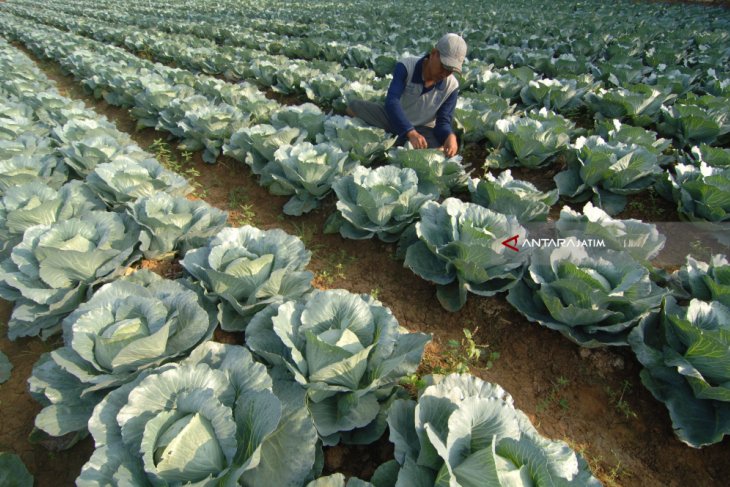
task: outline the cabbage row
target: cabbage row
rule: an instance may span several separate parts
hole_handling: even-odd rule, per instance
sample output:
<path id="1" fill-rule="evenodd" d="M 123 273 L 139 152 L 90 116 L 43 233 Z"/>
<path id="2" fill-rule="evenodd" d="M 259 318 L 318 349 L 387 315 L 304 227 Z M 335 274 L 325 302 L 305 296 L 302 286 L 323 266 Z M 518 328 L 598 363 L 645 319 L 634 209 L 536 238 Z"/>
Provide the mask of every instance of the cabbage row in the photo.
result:
<path id="1" fill-rule="evenodd" d="M 520 98 L 526 108 L 534 107 L 573 110 L 582 105 L 596 112 L 598 123 L 605 118 L 627 121 L 638 126 L 652 124 L 663 134 L 674 138 L 679 148 L 702 143 L 724 143 L 729 126 L 726 100 L 698 89 L 702 97 L 691 94 L 681 97 L 676 107 L 672 106 L 678 95 L 670 90 L 665 92 L 645 80 L 630 87 L 633 92 L 625 88 L 588 90 L 572 87 L 586 95 L 585 100 L 579 99 L 576 93 L 570 98 L 555 99 L 554 93 L 564 93 L 562 82 L 551 80 L 540 81 L 527 67 L 523 66 L 501 74 L 486 71 L 485 83 L 498 89 L 472 98 L 462 98 L 457 115 L 460 127 L 467 130 L 464 135 L 467 141 L 487 137 L 494 148 L 485 165 L 503 167 L 516 164 L 529 167 L 554 163 L 562 157 L 567 157 L 569 168 L 556 178 L 560 194 L 571 200 L 580 202 L 593 195 L 593 202 L 615 215 L 625 207 L 626 196 L 639 193 L 655 183 L 660 175 L 673 176 L 659 167 L 668 162 L 664 153 L 669 142 L 649 132 L 641 135 L 641 139 L 621 137 L 613 142 L 596 139 L 601 149 L 595 156 L 591 137 L 587 146 L 581 138 L 574 145 L 569 142 L 577 133 L 569 122 L 549 112 L 537 117 L 526 111 L 525 116 L 508 115 L 509 109 L 501 108 L 494 112 L 482 103 L 482 97 Z M 221 71 L 230 72 L 233 65 L 242 62 L 233 59 L 230 53 L 222 56 L 214 44 L 199 48 L 192 57 L 173 53 L 181 42 L 195 44 L 194 38 L 164 41 L 164 35 L 155 35 L 168 48 L 155 48 L 157 41 L 143 47 L 129 37 L 149 35 L 122 28 L 121 33 L 103 34 L 94 23 L 80 28 L 82 32 L 115 42 L 154 53 L 162 60 L 173 60 L 179 64 L 205 72 L 209 59 L 219 59 Z M 272 86 L 275 75 L 290 72 L 289 63 L 279 61 L 265 61 L 269 69 L 265 72 L 255 68 L 256 62 L 241 61 L 250 68 L 246 75 L 261 81 L 267 79 L 273 80 L 263 85 Z M 33 16 L 67 28 L 77 22 L 73 19 L 59 20 L 56 16 L 34 11 Z M 681 192 L 660 191 L 669 200 L 681 201 Z M 343 78 L 338 83 L 335 92 L 343 91 L 350 81 Z M 679 203 L 679 211 L 691 219 L 696 215 Z M 311 99 L 328 106 L 328 100 L 315 95 Z M 299 211 L 300 203 L 295 202 L 295 208 L 289 211 Z M 701 181 L 702 186 L 713 186 L 711 182 Z M 683 121 L 683 113 L 694 118 Z M 484 109 L 497 116 L 483 114 Z M 698 198 L 707 199 L 703 192 Z M 287 195 L 296 190 L 289 188 Z"/>
<path id="2" fill-rule="evenodd" d="M 617 87 L 585 90 L 591 84 L 586 77 L 581 83 L 589 83 L 581 89 L 573 80 L 564 81 L 547 79 L 541 80 L 525 66 L 507 70 L 503 74 L 481 71 L 485 85 L 494 87 L 498 96 L 521 100 L 526 108 L 533 107 L 574 110 L 579 97 L 587 96 L 579 102 L 597 113 L 599 121 L 606 117 L 623 120 L 638 125 L 655 124 L 661 133 L 674 138 L 678 146 L 688 148 L 701 143 L 723 143 L 728 132 L 726 102 L 718 91 L 707 92 L 705 87 L 697 87 L 695 91 L 704 96 L 684 95 L 688 90 L 685 85 L 677 85 L 676 74 L 671 72 L 666 83 L 649 70 L 658 67 L 647 61 L 650 65 L 645 70 L 646 78 L 638 79 L 628 88 L 614 84 L 618 78 L 614 74 L 601 81 Z M 658 165 L 667 162 L 660 146 L 664 140 L 620 140 L 620 144 L 601 144 L 601 160 L 586 154 L 585 144 L 579 139 L 575 145 L 566 145 L 567 138 L 574 136 L 569 125 L 555 134 L 552 129 L 545 129 L 541 120 L 536 125 L 528 118 L 516 118 L 517 124 L 509 118 L 491 119 L 479 112 L 485 108 L 480 99 L 489 93 L 475 98 L 463 98 L 459 111 L 460 125 L 468 129 L 464 135 L 468 139 L 486 137 L 497 147 L 486 163 L 502 167 L 515 163 L 529 166 L 554 162 L 561 153 L 569 157 L 570 170 L 561 174 L 558 183 L 561 195 L 579 202 L 593 194 L 594 202 L 615 215 L 625 204 L 625 196 L 639 192 L 653 184 L 662 171 L 651 159 L 642 154 L 643 147 L 658 155 Z M 156 52 L 162 60 L 174 60 L 194 69 L 205 71 L 209 59 L 220 59 L 220 70 L 229 70 L 237 61 L 215 52 L 196 51 L 191 60 L 171 53 L 171 47 L 157 49 L 130 39 L 130 29 L 123 29 L 121 34 L 110 34 L 116 41 L 134 49 Z M 246 74 L 260 81 L 290 72 L 280 60 L 266 62 L 268 72 L 257 69 Z M 84 25 L 81 31 L 109 40 L 95 25 Z M 36 11 L 35 16 L 56 24 L 65 22 Z M 668 198 L 680 202 L 680 193 L 661 191 Z M 694 217 L 694 212 L 680 204 L 679 211 L 690 218 Z M 614 60 L 603 65 L 626 66 Z M 595 68 L 597 80 L 603 75 L 600 69 Z M 500 136 L 500 128 L 509 133 L 508 137 Z M 181 42 L 170 41 L 167 45 L 176 47 Z M 203 49 L 218 49 L 215 45 L 209 44 Z M 692 118 L 683 123 L 683 113 Z M 343 80 L 339 83 L 340 91 L 347 81 Z M 709 181 L 700 184 L 713 185 Z M 609 51 L 605 56 L 615 55 Z"/>

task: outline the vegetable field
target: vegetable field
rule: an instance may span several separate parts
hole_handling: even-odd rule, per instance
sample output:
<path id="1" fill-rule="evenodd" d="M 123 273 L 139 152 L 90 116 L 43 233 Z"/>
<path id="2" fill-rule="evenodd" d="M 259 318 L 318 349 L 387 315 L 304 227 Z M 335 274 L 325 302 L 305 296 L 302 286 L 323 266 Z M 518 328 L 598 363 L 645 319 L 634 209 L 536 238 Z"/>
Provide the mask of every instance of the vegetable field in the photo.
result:
<path id="1" fill-rule="evenodd" d="M 0 485 L 251 486 L 641 486 L 726 485 L 730 466 L 730 265 L 726 256 L 730 238 L 730 10 L 708 5 L 651 2 L 535 1 L 308 2 L 15 0 L 0 3 Z M 440 150 L 397 147 L 395 137 L 345 114 L 351 99 L 384 100 L 396 62 L 404 55 L 425 55 L 445 32 L 459 32 L 468 44 L 454 123 L 461 151 L 449 159 Z"/>

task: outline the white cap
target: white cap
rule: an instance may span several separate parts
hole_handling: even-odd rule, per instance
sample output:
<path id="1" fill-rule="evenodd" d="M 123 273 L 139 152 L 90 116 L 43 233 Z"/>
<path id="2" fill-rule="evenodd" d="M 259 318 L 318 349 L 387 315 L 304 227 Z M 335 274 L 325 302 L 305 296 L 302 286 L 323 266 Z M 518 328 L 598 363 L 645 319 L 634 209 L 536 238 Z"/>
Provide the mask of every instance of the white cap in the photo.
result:
<path id="1" fill-rule="evenodd" d="M 439 40 L 436 45 L 436 49 L 439 51 L 441 63 L 446 67 L 451 69 L 457 72 L 461 72 L 461 68 L 467 51 L 467 45 L 463 38 L 457 34 L 452 33 L 448 33 Z"/>

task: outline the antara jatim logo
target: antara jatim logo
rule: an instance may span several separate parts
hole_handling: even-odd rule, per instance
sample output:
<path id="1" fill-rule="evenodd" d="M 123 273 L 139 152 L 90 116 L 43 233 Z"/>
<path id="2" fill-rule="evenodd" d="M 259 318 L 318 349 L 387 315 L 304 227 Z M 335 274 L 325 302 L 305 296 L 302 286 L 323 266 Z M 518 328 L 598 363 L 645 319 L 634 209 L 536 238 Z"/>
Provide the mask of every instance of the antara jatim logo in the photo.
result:
<path id="1" fill-rule="evenodd" d="M 519 235 L 514 235 L 508 239 L 501 242 L 504 246 L 508 248 L 517 252 L 519 252 L 519 248 L 517 247 L 517 243 Z"/>

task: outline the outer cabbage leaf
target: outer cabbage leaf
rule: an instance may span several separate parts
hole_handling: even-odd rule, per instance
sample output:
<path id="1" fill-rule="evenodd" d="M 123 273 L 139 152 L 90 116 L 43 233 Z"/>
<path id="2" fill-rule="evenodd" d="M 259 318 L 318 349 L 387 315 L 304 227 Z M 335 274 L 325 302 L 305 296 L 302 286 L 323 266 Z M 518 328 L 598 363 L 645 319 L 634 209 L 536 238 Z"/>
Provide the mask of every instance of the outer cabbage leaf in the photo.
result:
<path id="1" fill-rule="evenodd" d="M 340 473 L 336 473 L 325 477 L 321 477 L 307 484 L 306 487 L 373 487 L 372 483 L 364 481 L 355 477 L 351 477 L 346 480 L 344 475 Z"/>
<path id="2" fill-rule="evenodd" d="M 32 487 L 34 483 L 34 479 L 18 455 L 6 452 L 0 453 L 0 484 L 9 486 L 20 487 Z"/>
<path id="3" fill-rule="evenodd" d="M 6 382 L 10 377 L 13 366 L 9 359 L 4 353 L 0 351 L 0 384 Z"/>
<path id="4" fill-rule="evenodd" d="M 726 168 L 730 167 L 730 149 L 712 147 L 706 144 L 702 144 L 691 148 L 691 156 L 695 165 L 699 166 L 703 163 L 709 166 L 721 168 Z"/>

